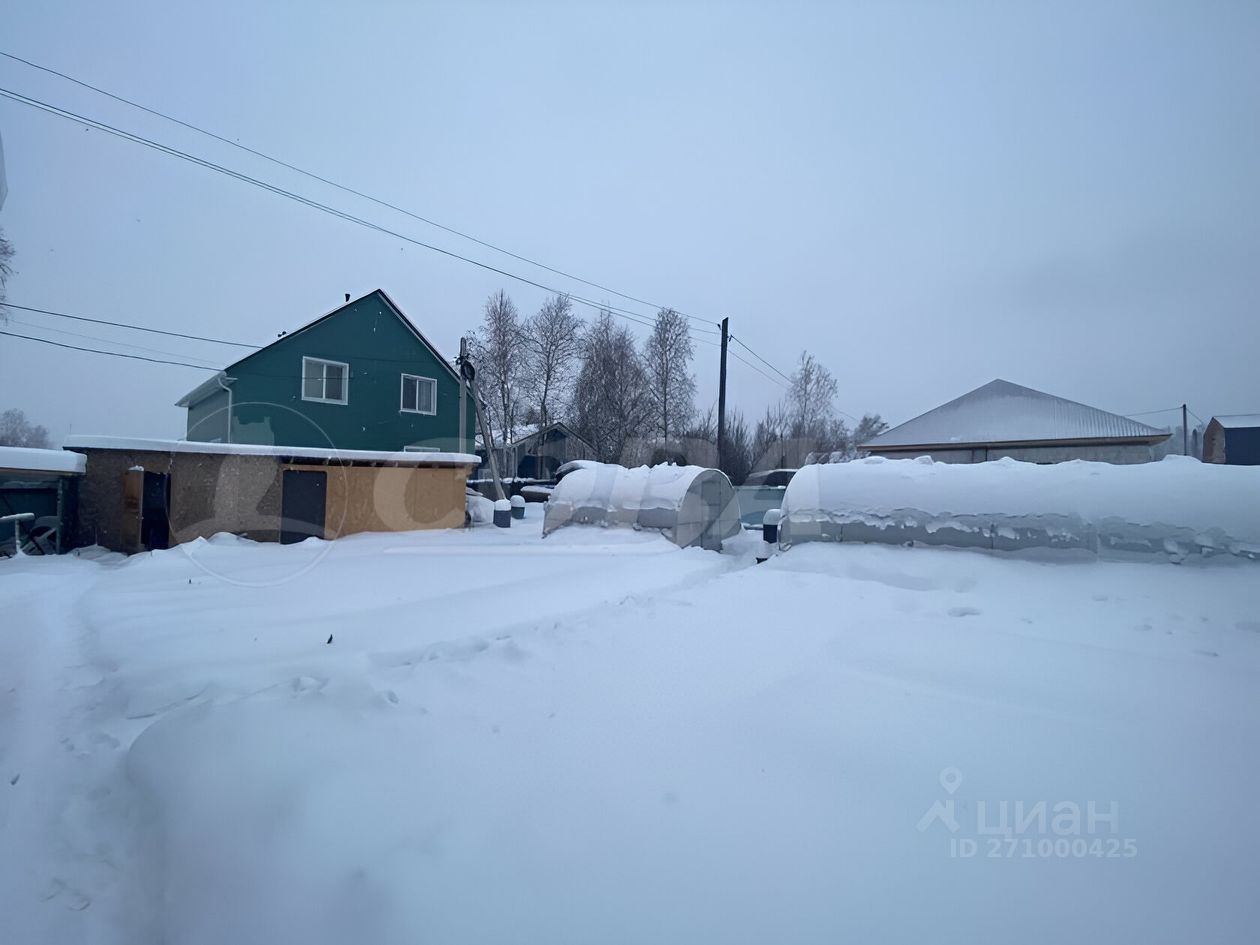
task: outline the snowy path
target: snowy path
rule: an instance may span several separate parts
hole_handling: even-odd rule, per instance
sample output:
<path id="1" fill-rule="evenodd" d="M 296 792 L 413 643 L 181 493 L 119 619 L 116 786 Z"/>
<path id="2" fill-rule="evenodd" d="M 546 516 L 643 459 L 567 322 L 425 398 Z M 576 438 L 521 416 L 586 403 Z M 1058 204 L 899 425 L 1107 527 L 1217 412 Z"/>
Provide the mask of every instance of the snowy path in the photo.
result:
<path id="1" fill-rule="evenodd" d="M 113 881 L 109 844 L 94 822 L 95 806 L 104 797 L 106 774 L 119 743 L 107 734 L 84 727 L 93 692 L 102 675 L 89 662 L 82 638 L 85 629 L 76 615 L 77 601 L 95 579 L 94 566 L 79 567 L 80 561 L 13 561 L 3 573 L 5 633 L 0 634 L 0 771 L 4 778 L 0 828 L 5 854 L 0 860 L 0 910 L 12 941 L 89 941 L 96 917 L 85 914 L 99 888 L 108 888 Z"/>
<path id="2" fill-rule="evenodd" d="M 1235 883 L 1252 872 L 1260 815 L 1253 805 L 1260 723 L 1260 567 L 1028 560 L 962 552 L 855 546 L 803 546 L 767 565 L 671 547 L 653 535 L 570 528 L 540 543 L 529 528 L 362 538 L 281 548 L 224 540 L 117 564 L 70 560 L 1 565 L 0 764 L 23 777 L 5 790 L 3 904 L 28 941 L 171 942 L 784 942 L 989 940 L 1234 941 L 1260 921 L 1260 908 Z M 1061 834 L 1044 825 L 1004 838 L 982 832 L 1036 803 L 1094 805 L 1105 818 L 1096 831 Z M 1106 841 L 1097 853 L 1054 852 L 1058 838 Z M 920 819 L 947 800 L 959 830 Z"/>

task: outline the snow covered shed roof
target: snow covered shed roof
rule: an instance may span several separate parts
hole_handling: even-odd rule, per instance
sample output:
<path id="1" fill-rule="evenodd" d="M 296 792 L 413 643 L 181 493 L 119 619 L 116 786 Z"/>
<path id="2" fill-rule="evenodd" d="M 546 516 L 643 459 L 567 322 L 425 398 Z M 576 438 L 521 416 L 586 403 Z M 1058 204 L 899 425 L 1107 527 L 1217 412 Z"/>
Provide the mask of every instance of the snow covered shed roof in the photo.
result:
<path id="1" fill-rule="evenodd" d="M 135 452 L 182 453 L 281 457 L 289 459 L 350 464 L 384 464 L 402 466 L 475 466 L 481 461 L 474 454 L 425 451 L 372 451 L 274 445 L 220 443 L 196 441 L 99 436 L 71 436 L 66 439 L 66 450 L 102 449 Z"/>
<path id="2" fill-rule="evenodd" d="M 0 447 L 0 470 L 47 473 L 61 475 L 82 475 L 86 468 L 86 458 L 82 454 L 60 450 L 11 447 Z"/>
<path id="3" fill-rule="evenodd" d="M 1254 414 L 1218 415 L 1211 418 L 1227 429 L 1239 429 L 1260 428 L 1260 413 Z"/>
<path id="4" fill-rule="evenodd" d="M 888 431 L 861 445 L 862 449 L 875 452 L 913 448 L 959 448 L 978 446 L 1089 441 L 1155 443 L 1168 439 L 1169 433 L 1128 418 L 1000 379 L 997 379 Z"/>

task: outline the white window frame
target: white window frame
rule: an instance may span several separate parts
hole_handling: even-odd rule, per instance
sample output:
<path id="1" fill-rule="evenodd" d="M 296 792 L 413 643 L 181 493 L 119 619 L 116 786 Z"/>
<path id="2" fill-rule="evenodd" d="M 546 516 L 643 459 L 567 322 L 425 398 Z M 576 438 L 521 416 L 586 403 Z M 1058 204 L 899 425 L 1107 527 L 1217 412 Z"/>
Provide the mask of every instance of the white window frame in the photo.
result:
<path id="1" fill-rule="evenodd" d="M 348 363 L 318 357 L 302 356 L 302 373 L 300 383 L 301 398 L 303 401 L 342 405 L 348 405 L 348 391 L 350 376 L 350 367 Z M 321 376 L 324 390 L 328 389 L 326 371 L 322 370 L 327 366 L 337 366 L 343 369 L 342 398 L 338 399 L 323 397 L 313 397 L 307 395 L 306 384 L 308 378 L 311 374 L 308 365 L 317 365 L 321 366 Z"/>
<path id="2" fill-rule="evenodd" d="M 437 416 L 437 382 L 435 378 L 405 373 L 400 375 L 400 412 L 417 414 L 427 416 Z M 433 409 L 428 411 L 418 409 L 420 401 L 418 394 L 419 388 L 417 384 L 416 408 L 405 408 L 404 403 L 405 388 L 409 380 L 422 381 L 429 381 L 432 385 L 433 395 L 432 399 Z"/>

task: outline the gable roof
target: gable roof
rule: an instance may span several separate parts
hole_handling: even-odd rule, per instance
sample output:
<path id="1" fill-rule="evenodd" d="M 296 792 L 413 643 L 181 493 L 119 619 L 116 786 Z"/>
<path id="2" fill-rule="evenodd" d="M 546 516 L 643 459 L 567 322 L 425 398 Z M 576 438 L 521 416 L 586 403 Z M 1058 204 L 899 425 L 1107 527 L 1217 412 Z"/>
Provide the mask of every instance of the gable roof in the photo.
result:
<path id="1" fill-rule="evenodd" d="M 509 446 L 517 447 L 529 440 L 555 430 L 560 430 L 568 437 L 579 440 L 593 449 L 593 445 L 580 434 L 575 431 L 571 426 L 563 421 L 554 421 L 539 429 L 535 424 L 533 429 L 529 430 L 516 438 Z"/>
<path id="2" fill-rule="evenodd" d="M 1134 420 L 1003 380 L 997 379 L 888 431 L 861 445 L 863 449 L 876 451 L 887 448 L 958 448 L 980 445 L 1089 440 L 1157 442 L 1167 439 L 1169 433 Z"/>
<path id="3" fill-rule="evenodd" d="M 363 296 L 346 302 L 329 311 L 291 332 L 287 332 L 268 344 L 261 347 L 230 364 L 225 368 L 187 393 L 175 405 L 181 407 L 187 407 L 202 400 L 208 395 L 222 388 L 224 384 L 230 384 L 235 379 L 228 376 L 233 369 L 261 352 L 279 344 L 286 342 L 352 306 L 375 295 L 383 301 L 386 307 L 433 355 L 456 381 L 460 382 L 460 375 L 437 349 L 409 319 L 383 289 L 378 288 Z"/>
<path id="4" fill-rule="evenodd" d="M 1211 418 L 1226 429 L 1249 428 L 1255 428 L 1260 427 L 1260 413 L 1254 414 L 1219 415 Z"/>

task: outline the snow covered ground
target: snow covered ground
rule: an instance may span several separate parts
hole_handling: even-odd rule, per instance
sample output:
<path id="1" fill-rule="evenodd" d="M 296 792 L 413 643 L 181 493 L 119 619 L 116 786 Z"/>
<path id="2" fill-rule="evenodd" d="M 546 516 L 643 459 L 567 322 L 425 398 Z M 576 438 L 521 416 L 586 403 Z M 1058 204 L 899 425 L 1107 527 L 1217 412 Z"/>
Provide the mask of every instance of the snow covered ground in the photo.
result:
<path id="1" fill-rule="evenodd" d="M 771 943 L 1023 941 L 1235 942 L 1253 939 L 1260 917 L 1254 890 L 1260 827 L 1260 564 L 1235 559 L 1171 564 L 855 545 L 803 545 L 761 567 L 745 555 L 680 550 L 654 534 L 573 526 L 540 540 L 540 508 L 523 525 L 263 546 L 226 537 L 136 558 L 35 558 L 0 562 L 0 900 L 4 942 L 183 943 Z"/>

